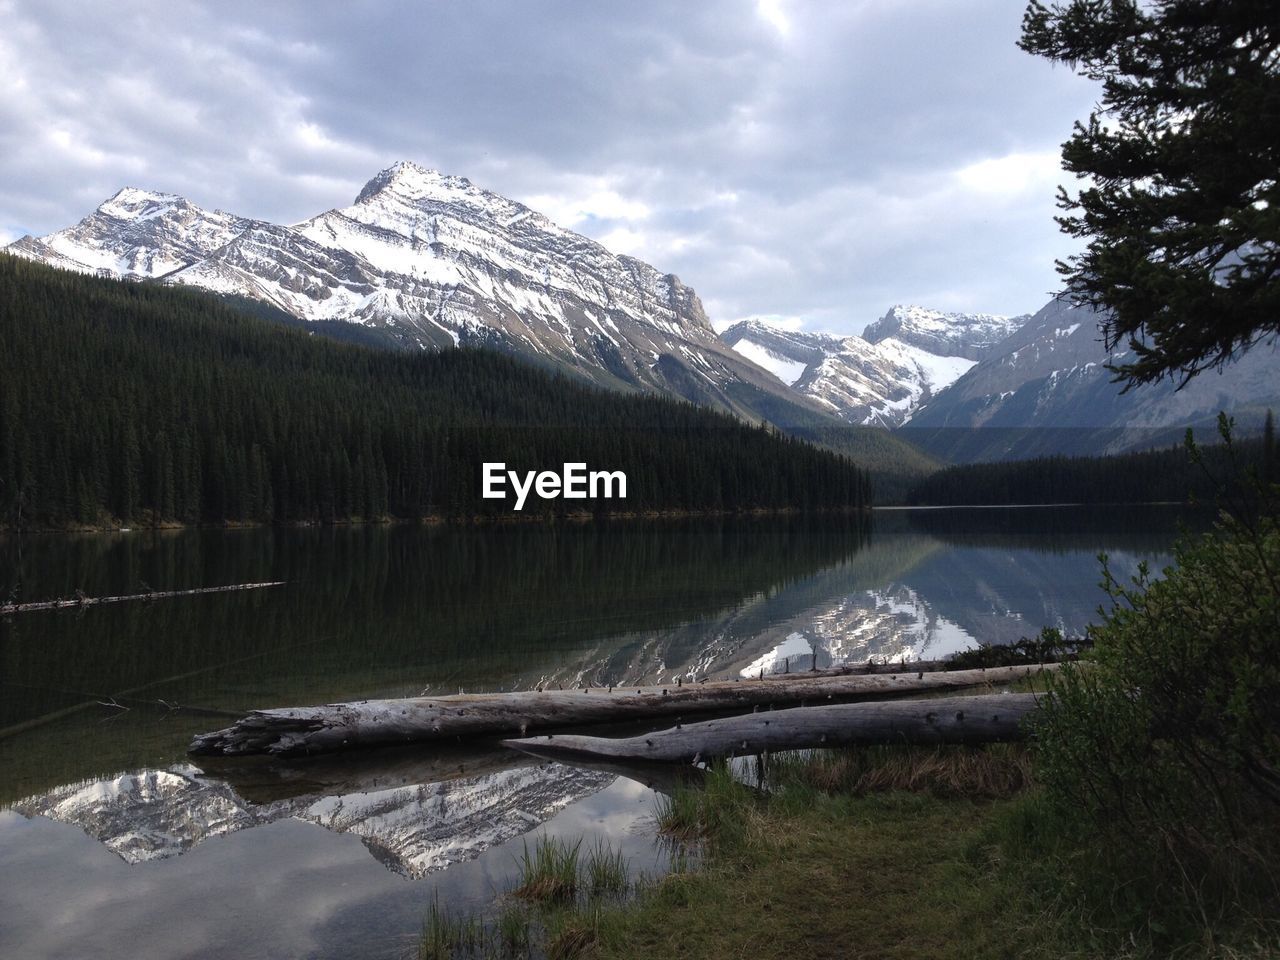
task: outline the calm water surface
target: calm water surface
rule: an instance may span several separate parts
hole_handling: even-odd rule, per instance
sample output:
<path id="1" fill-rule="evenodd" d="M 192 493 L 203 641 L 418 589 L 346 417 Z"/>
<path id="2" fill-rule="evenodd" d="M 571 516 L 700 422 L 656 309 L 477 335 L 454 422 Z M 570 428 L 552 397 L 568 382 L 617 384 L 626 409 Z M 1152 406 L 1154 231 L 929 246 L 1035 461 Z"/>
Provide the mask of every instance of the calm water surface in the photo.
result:
<path id="1" fill-rule="evenodd" d="M 0 624 L 0 955 L 28 958 L 401 957 L 413 954 L 425 907 L 433 897 L 458 908 L 483 909 L 506 887 L 522 845 L 543 833 L 607 839 L 628 856 L 632 871 L 660 871 L 666 859 L 651 830 L 655 798 L 668 784 L 530 760 L 489 745 L 403 750 L 290 763 L 188 759 L 188 740 L 246 709 L 369 697 L 732 676 L 880 658 L 940 656 L 980 643 L 1008 643 L 1049 625 L 1080 633 L 1103 601 L 1097 553 L 1106 552 L 1118 574 L 1165 564 L 1184 514 L 1173 508 L 884 511 L 865 524 L 829 518 L 469 529 L 408 527 L 172 532 L 0 539 L 0 595 L 26 600 L 141 592 L 265 580 L 289 581 L 271 590 L 12 616 Z"/>

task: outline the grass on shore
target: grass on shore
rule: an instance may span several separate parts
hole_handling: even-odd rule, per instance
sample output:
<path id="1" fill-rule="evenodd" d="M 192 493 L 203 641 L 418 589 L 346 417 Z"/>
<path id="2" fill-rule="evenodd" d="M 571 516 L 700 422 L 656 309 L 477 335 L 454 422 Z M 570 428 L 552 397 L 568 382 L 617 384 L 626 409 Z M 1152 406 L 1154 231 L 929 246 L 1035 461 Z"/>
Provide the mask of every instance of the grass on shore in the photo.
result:
<path id="1" fill-rule="evenodd" d="M 650 882 L 644 878 L 632 882 L 624 856 L 601 841 L 583 853 L 582 843 L 544 836 L 537 838 L 531 851 L 527 843 L 517 863 L 519 874 L 518 884 L 500 902 L 500 911 L 494 918 L 453 914 L 433 900 L 425 917 L 418 947 L 418 960 L 520 960 L 533 957 L 566 958 L 579 956 L 596 942 L 596 931 L 606 916 L 628 897 L 634 897 Z"/>
<path id="2" fill-rule="evenodd" d="M 668 955 L 708 958 L 750 957 L 953 958 L 1214 958 L 1244 960 L 1280 957 L 1280 915 L 1264 893 L 1239 887 L 1208 889 L 1217 879 L 1186 877 L 1168 862 L 1101 839 L 1051 805 L 1034 782 L 1030 752 L 1022 745 L 999 744 L 981 748 L 883 748 L 825 751 L 774 758 L 765 771 L 766 794 L 737 782 L 725 771 L 712 771 L 704 792 L 678 794 L 664 808 L 659 827 L 674 839 L 702 838 L 705 850 L 700 871 L 667 877 L 626 910 L 612 912 L 595 930 L 595 958 Z"/>
<path id="3" fill-rule="evenodd" d="M 705 837 L 706 849 L 701 870 L 667 877 L 626 910 L 617 911 L 597 927 L 595 956 L 772 957 L 996 958 L 1072 956 L 1069 943 L 1049 917 L 1026 913 L 1024 898 L 1001 869 L 985 838 L 995 819 L 1030 782 L 1026 750 L 1011 746 L 990 750 L 889 749 L 823 752 L 771 759 L 765 773 L 767 796 L 734 780 L 726 771 L 712 771 L 704 793 L 680 793 L 663 808 L 660 829 L 675 838 Z"/>
<path id="4" fill-rule="evenodd" d="M 673 848 L 674 871 L 661 879 L 629 882 L 625 862 L 605 845 L 579 853 L 579 845 L 544 838 L 521 859 L 521 879 L 496 920 L 486 923 L 429 916 L 420 957 L 628 958 L 654 956 L 710 958 L 883 958 L 887 960 L 1003 960 L 1007 958 L 1212 958 L 1250 960 L 1280 956 L 1280 928 L 1242 899 L 1230 915 L 1196 916 L 1158 864 L 1134 861 L 1087 836 L 1068 836 L 1034 783 L 1030 754 L 1023 745 L 999 744 L 981 748 L 880 748 L 821 751 L 773 757 L 763 766 L 763 785 L 744 784 L 726 768 L 711 769 L 700 789 L 681 790 L 660 807 L 659 830 Z M 682 869 L 696 850 L 697 870 Z"/>

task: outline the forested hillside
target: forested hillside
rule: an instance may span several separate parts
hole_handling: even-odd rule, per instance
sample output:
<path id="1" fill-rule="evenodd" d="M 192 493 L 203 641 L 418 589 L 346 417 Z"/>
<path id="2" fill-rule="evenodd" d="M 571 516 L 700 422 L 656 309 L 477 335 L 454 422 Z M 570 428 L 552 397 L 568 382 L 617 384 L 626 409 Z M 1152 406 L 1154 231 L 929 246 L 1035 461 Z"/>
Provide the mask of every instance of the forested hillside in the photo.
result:
<path id="1" fill-rule="evenodd" d="M 340 344 L 248 315 L 205 293 L 144 283 L 90 278 L 0 255 L 0 525 L 56 526 L 110 522 L 282 522 L 510 514 L 512 500 L 481 500 L 481 463 L 502 460 L 513 470 L 558 470 L 565 461 L 626 473 L 627 500 L 528 500 L 525 512 L 864 508 L 870 502 L 867 475 L 845 458 L 690 405 L 646 396 L 624 396 L 585 387 L 492 352 L 458 350 L 437 354 L 396 353 Z"/>
<path id="2" fill-rule="evenodd" d="M 1232 442 L 1232 446 L 1207 446 L 1199 449 L 1200 463 L 1195 463 L 1184 446 L 1115 456 L 1089 457 L 1054 456 L 1025 460 L 951 466 L 916 482 L 908 492 L 906 502 L 911 505 L 988 505 L 1005 504 L 1186 502 L 1191 499 L 1211 505 L 1220 497 L 1249 493 L 1238 489 L 1241 476 L 1277 481 L 1274 434 L 1269 421 L 1264 437 Z"/>

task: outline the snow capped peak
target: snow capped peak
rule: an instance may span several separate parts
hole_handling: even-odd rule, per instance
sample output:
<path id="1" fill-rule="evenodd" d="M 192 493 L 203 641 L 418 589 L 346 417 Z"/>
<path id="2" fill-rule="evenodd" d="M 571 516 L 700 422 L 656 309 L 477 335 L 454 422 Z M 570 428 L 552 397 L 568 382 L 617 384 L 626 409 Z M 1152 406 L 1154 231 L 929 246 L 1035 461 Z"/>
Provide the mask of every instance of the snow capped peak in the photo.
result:
<path id="1" fill-rule="evenodd" d="M 901 329 L 908 329 L 921 331 L 963 328 L 976 328 L 995 325 L 1006 325 L 1010 318 L 1000 315 L 984 313 L 946 312 L 909 304 L 892 305 L 885 315 L 868 327 L 864 337 L 869 340 L 882 339 L 887 333 L 877 338 L 872 331 L 895 326 Z"/>
<path id="2" fill-rule="evenodd" d="M 838 349 L 844 338 L 833 334 L 815 333 L 790 329 L 782 325 L 758 318 L 735 322 L 720 333 L 721 339 L 742 353 L 739 344 L 749 342 L 769 348 L 782 355 L 788 355 L 792 359 L 797 360 L 808 354 L 811 360 L 830 351 Z"/>
<path id="3" fill-rule="evenodd" d="M 181 205 L 189 205 L 188 201 L 178 195 L 153 191 L 132 187 L 124 187 L 97 208 L 97 212 L 121 220 L 132 220 L 149 219 L 163 215 L 175 207 Z"/>
<path id="4" fill-rule="evenodd" d="M 945 312 L 914 305 L 894 305 L 879 319 L 868 326 L 861 336 L 869 342 L 877 344 L 890 338 L 944 357 L 961 357 L 976 361 L 989 348 L 1007 337 L 1026 322 L 1028 315 L 1014 317 L 985 313 Z"/>
<path id="5" fill-rule="evenodd" d="M 760 319 L 751 319 L 738 322 L 721 332 L 720 338 L 738 353 L 765 369 L 790 386 L 794 386 L 812 364 L 819 363 L 838 342 L 838 338 L 789 330 Z"/>
<path id="6" fill-rule="evenodd" d="M 781 337 L 804 336 L 808 335 L 777 322 L 770 321 L 762 318 L 751 318 L 735 322 L 723 332 L 722 336 L 726 336 L 732 332 L 747 333 L 765 333 Z"/>
<path id="7" fill-rule="evenodd" d="M 221 247 L 243 231 L 249 221 L 218 211 L 207 211 L 178 195 L 127 186 L 98 206 L 96 210 L 72 226 L 38 238 L 28 237 L 9 247 L 12 252 L 70 270 L 108 275 L 159 278 L 184 268 Z"/>
<path id="8" fill-rule="evenodd" d="M 355 200 L 357 205 L 369 202 L 382 195 L 388 193 L 409 201 L 427 199 L 443 201 L 454 201 L 463 196 L 483 196 L 487 192 L 475 187 L 468 178 L 446 175 L 434 169 L 424 167 L 410 161 L 398 161 L 380 172 L 365 185 Z"/>

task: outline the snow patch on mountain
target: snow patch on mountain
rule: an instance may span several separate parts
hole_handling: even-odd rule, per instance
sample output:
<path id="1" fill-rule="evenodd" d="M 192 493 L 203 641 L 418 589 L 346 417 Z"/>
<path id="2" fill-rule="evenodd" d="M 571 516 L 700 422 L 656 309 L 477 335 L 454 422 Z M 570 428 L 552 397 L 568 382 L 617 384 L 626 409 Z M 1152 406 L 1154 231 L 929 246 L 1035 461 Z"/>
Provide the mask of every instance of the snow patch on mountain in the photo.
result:
<path id="1" fill-rule="evenodd" d="M 786 358 L 750 340 L 743 340 L 733 346 L 738 352 L 773 374 L 789 386 L 793 386 L 809 366 L 802 361 Z"/>

